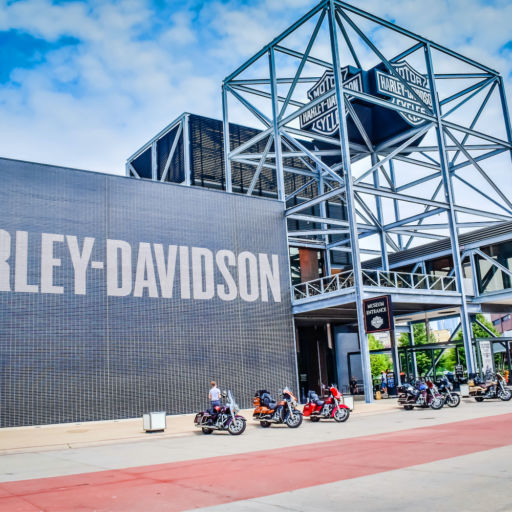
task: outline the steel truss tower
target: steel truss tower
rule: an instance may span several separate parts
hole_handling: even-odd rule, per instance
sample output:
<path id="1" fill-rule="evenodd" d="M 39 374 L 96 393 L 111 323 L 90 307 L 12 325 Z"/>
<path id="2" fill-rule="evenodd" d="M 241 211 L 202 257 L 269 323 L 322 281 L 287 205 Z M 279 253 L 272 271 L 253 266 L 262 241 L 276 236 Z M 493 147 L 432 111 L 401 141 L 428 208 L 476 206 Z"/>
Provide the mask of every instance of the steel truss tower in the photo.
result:
<path id="1" fill-rule="evenodd" d="M 366 400 L 372 401 L 372 391 L 368 343 L 364 330 L 362 302 L 364 295 L 362 276 L 364 258 L 380 256 L 382 270 L 389 270 L 388 255 L 449 236 L 452 243 L 453 273 L 460 299 L 461 322 L 469 372 L 475 371 L 463 273 L 458 234 L 512 219 L 511 177 L 512 135 L 502 76 L 491 68 L 339 0 L 324 0 L 225 79 L 222 86 L 226 191 L 232 191 L 232 172 L 237 163 L 253 166 L 255 184 L 263 170 L 272 170 L 277 198 L 286 203 L 286 218 L 306 222 L 307 229 L 289 230 L 289 245 L 320 248 L 325 251 L 328 269 L 334 254 L 345 253 L 353 273 Z M 261 130 L 247 142 L 237 144 L 229 135 L 230 122 L 243 122 Z M 339 205 L 344 215 L 330 215 L 331 205 Z M 406 126 L 393 135 L 393 126 L 401 123 Z M 359 73 L 371 73 L 372 77 L 354 78 Z M 374 80 L 374 86 L 362 83 Z"/>

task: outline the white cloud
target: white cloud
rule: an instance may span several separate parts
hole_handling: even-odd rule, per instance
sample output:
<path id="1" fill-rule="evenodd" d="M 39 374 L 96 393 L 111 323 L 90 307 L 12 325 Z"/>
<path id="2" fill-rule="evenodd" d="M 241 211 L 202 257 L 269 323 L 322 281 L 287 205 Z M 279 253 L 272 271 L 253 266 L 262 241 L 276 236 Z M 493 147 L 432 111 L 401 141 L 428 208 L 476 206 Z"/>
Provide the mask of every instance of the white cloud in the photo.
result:
<path id="1" fill-rule="evenodd" d="M 184 111 L 220 117 L 220 81 L 313 6 L 314 2 L 303 0 L 253 2 L 241 5 L 233 0 L 205 2 L 198 13 L 188 5 L 160 14 L 145 0 L 70 2 L 54 5 L 46 0 L 24 0 L 17 2 L 0 2 L 0 30 L 14 29 L 54 42 L 65 36 L 78 38 L 78 44 L 47 53 L 45 62 L 32 69 L 19 68 L 12 72 L 12 82 L 0 87 L 0 112 L 4 121 L 0 130 L 4 156 L 105 171 L 123 172 L 125 159 L 160 129 Z M 365 0 L 355 3 L 360 7 L 391 19 L 417 32 L 495 67 L 508 77 L 511 71 L 509 56 L 498 51 L 508 40 L 512 6 L 507 1 L 491 5 L 473 0 L 459 0 L 430 2 L 398 0 L 391 2 Z M 154 29 L 156 19 L 165 27 Z"/>

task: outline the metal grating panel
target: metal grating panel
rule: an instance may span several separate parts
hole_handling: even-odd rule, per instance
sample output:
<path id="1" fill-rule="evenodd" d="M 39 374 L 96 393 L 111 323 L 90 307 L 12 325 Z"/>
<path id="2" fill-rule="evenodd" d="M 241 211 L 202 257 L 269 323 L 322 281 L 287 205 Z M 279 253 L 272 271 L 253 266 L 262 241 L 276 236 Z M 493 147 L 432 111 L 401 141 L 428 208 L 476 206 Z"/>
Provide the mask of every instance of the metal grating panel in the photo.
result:
<path id="1" fill-rule="evenodd" d="M 0 254 L 5 255 L 10 237 L 8 258 L 2 259 L 0 302 L 0 391 L 2 399 L 0 427 L 134 417 L 151 410 L 166 410 L 169 414 L 193 412 L 207 406 L 208 381 L 216 378 L 221 388 L 231 387 L 241 406 L 249 406 L 255 389 L 296 386 L 296 379 L 285 226 L 281 202 L 173 185 L 0 159 L 1 188 L 0 193 Z M 180 296 L 181 266 L 177 264 L 172 298 L 163 298 L 160 276 L 155 268 L 158 297 L 149 297 L 149 287 L 142 288 L 142 297 L 133 294 L 137 266 L 141 264 L 140 243 L 208 248 L 215 254 L 220 249 L 279 255 L 281 301 L 255 299 L 250 302 L 237 295 L 233 301 L 221 300 L 216 293 L 212 299 L 187 299 Z M 94 239 L 90 259 L 86 269 L 86 294 L 76 294 L 75 270 L 67 239 L 53 243 L 52 255 L 61 262 L 53 267 L 53 284 L 64 287 L 63 293 L 41 293 L 42 233 L 75 236 L 82 255 L 86 236 Z M 125 296 L 107 295 L 106 239 L 125 241 L 131 249 L 130 269 L 131 291 Z M 23 269 L 22 251 L 16 255 L 17 231 L 27 232 L 27 283 L 38 286 L 37 293 L 14 291 L 16 264 Z M 142 266 L 141 280 L 150 279 L 148 267 Z M 215 266 L 215 284 L 222 284 L 224 280 Z M 103 268 L 93 267 L 92 262 L 104 263 Z M 151 245 L 151 259 L 155 258 L 155 245 Z M 242 279 L 232 267 L 234 280 Z M 121 271 L 111 277 L 121 279 Z"/>

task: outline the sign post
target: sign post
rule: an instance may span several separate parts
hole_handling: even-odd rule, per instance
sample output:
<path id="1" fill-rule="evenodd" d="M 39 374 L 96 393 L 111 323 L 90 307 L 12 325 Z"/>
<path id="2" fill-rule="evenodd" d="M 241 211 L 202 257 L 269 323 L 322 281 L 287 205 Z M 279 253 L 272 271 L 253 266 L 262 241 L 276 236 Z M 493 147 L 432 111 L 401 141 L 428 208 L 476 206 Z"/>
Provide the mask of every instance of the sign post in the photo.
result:
<path id="1" fill-rule="evenodd" d="M 363 303 L 365 322 L 365 330 L 367 334 L 394 330 L 394 324 L 393 319 L 391 297 L 388 295 L 368 299 L 364 299 Z"/>
<path id="2" fill-rule="evenodd" d="M 364 299 L 363 304 L 365 323 L 365 330 L 367 334 L 390 331 L 391 350 L 395 376 L 395 386 L 401 386 L 399 357 L 395 338 L 394 323 L 391 296 L 386 295 L 368 299 Z"/>
<path id="3" fill-rule="evenodd" d="M 487 340 L 483 340 L 479 342 L 481 358 L 481 369 L 483 376 L 488 372 L 493 372 L 494 370 L 493 352 L 492 351 L 491 342 Z"/>

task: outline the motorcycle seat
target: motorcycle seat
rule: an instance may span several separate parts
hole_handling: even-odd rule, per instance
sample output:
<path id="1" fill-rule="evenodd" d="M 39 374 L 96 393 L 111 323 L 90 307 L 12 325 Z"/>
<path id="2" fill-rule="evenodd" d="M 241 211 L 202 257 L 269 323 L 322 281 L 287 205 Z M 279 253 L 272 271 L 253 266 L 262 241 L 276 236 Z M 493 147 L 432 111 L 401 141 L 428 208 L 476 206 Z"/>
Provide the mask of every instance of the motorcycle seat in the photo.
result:
<path id="1" fill-rule="evenodd" d="M 262 393 L 261 398 L 262 405 L 270 409 L 275 409 L 277 402 L 273 399 L 269 393 L 266 392 Z"/>
<path id="2" fill-rule="evenodd" d="M 325 402 L 322 400 L 316 400 L 315 403 L 318 406 L 323 406 Z"/>

